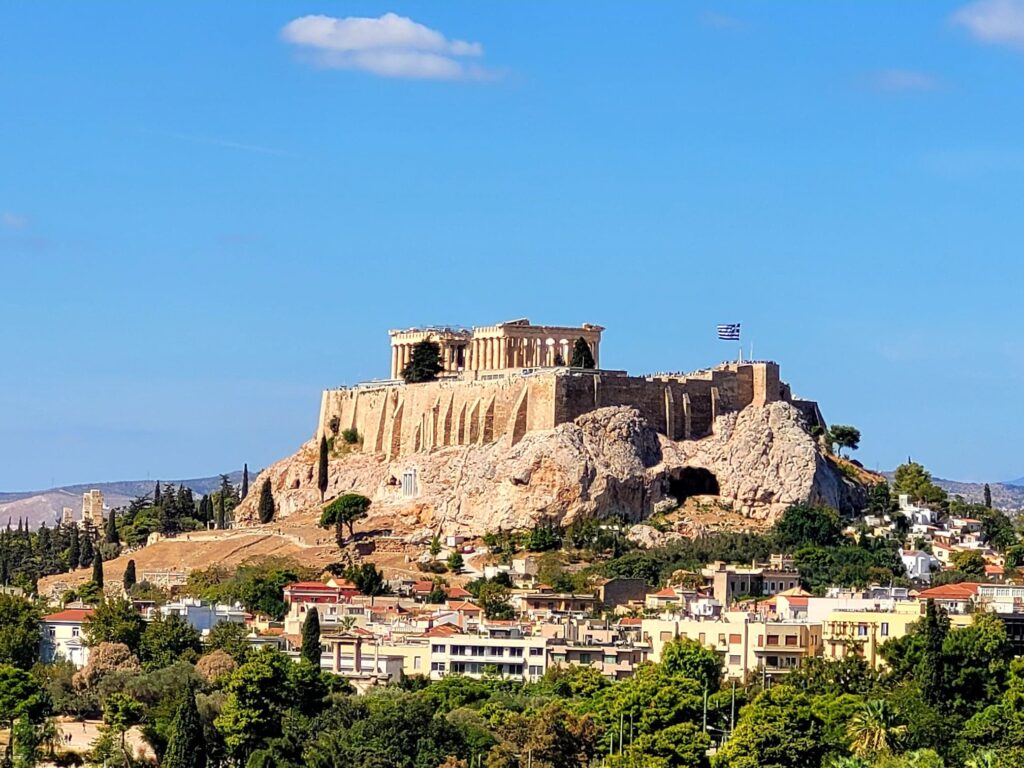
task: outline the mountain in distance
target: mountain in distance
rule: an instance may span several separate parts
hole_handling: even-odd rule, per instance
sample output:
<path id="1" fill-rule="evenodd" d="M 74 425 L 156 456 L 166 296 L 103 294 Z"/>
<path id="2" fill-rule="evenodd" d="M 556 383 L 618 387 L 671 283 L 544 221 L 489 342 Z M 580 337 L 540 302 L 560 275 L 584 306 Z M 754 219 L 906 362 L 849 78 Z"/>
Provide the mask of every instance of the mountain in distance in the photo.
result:
<path id="1" fill-rule="evenodd" d="M 1018 487 L 1024 487 L 1024 477 L 1022 477 L 1017 479 L 1008 481 L 1004 481 L 1002 484 L 1004 485 Z"/>
<path id="2" fill-rule="evenodd" d="M 103 493 L 105 509 L 125 506 L 135 497 L 153 494 L 156 479 L 70 485 L 40 491 L 0 492 L 0 526 L 6 526 L 9 518 L 15 524 L 18 519 L 27 519 L 31 528 L 39 527 L 44 521 L 49 525 L 59 521 L 63 507 L 69 507 L 74 511 L 75 519 L 79 519 L 82 508 L 82 494 L 96 488 Z M 192 489 L 194 495 L 199 496 L 210 493 L 220 487 L 220 474 L 208 477 L 179 480 L 160 480 L 162 488 L 181 485 Z M 242 470 L 228 472 L 229 480 L 237 487 L 241 486 Z M 250 481 L 254 480 L 259 471 L 250 470 Z"/>
<path id="3" fill-rule="evenodd" d="M 1024 478 L 1019 482 L 989 483 L 993 507 L 1006 511 L 1014 511 L 1024 509 Z M 934 483 L 944 490 L 951 496 L 961 496 L 966 502 L 981 504 L 984 500 L 984 483 L 964 482 L 940 478 L 933 478 Z M 893 471 L 881 473 L 891 482 L 893 478 Z"/>

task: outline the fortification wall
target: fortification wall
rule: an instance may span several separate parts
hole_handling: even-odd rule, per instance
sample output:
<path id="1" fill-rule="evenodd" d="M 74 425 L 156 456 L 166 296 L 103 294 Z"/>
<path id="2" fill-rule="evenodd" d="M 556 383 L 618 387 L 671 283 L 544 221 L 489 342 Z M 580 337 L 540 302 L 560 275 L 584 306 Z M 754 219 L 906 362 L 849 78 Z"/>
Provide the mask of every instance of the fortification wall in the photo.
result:
<path id="1" fill-rule="evenodd" d="M 356 429 L 363 440 L 363 450 L 391 458 L 447 446 L 491 443 L 508 434 L 513 445 L 529 432 L 547 430 L 604 406 L 635 407 L 655 430 L 673 440 L 699 439 L 712 433 L 715 418 L 722 413 L 789 398 L 788 387 L 781 383 L 775 363 L 731 364 L 690 375 L 666 375 L 650 378 L 632 377 L 613 372 L 548 369 L 525 375 L 511 372 L 459 380 L 452 379 L 414 385 L 392 384 L 323 392 L 317 436 L 335 437 L 346 429 Z"/>
<path id="2" fill-rule="evenodd" d="M 510 432 L 515 443 L 527 432 L 554 428 L 554 375 L 520 376 L 500 375 L 494 377 L 468 381 L 445 380 L 415 385 L 388 384 L 374 389 L 366 387 L 342 390 L 328 390 L 323 393 L 316 440 L 322 436 L 333 437 L 348 429 L 356 429 L 363 441 L 363 450 L 391 457 L 447 446 L 489 443 Z"/>

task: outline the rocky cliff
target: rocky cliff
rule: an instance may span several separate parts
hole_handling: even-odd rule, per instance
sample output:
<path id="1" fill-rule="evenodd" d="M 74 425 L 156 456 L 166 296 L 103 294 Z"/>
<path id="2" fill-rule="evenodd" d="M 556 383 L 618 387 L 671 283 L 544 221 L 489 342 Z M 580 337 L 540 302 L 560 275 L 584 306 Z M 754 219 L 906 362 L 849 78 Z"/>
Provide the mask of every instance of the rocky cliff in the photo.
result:
<path id="1" fill-rule="evenodd" d="M 364 528 L 423 538 L 435 533 L 476 535 L 500 529 L 525 529 L 544 521 L 567 525 L 578 519 L 624 513 L 636 521 L 650 515 L 656 504 L 693 495 L 718 495 L 721 502 L 750 518 L 770 522 L 792 503 L 814 500 L 846 511 L 863 502 L 864 489 L 836 470 L 809 433 L 798 409 L 782 401 L 719 416 L 712 435 L 700 440 L 674 442 L 658 434 L 632 408 L 602 408 L 550 430 L 529 433 L 514 446 L 504 437 L 491 444 L 441 448 L 392 461 L 355 450 L 331 458 L 327 499 L 354 490 L 373 499 L 371 515 Z M 316 485 L 317 446 L 310 441 L 293 456 L 276 463 L 260 474 L 253 487 L 258 489 L 265 479 L 270 479 L 280 518 L 320 507 L 320 497 Z M 256 521 L 256 492 L 235 513 L 240 525 Z M 412 497 L 403 495 L 402 475 L 414 472 L 416 487 Z"/>

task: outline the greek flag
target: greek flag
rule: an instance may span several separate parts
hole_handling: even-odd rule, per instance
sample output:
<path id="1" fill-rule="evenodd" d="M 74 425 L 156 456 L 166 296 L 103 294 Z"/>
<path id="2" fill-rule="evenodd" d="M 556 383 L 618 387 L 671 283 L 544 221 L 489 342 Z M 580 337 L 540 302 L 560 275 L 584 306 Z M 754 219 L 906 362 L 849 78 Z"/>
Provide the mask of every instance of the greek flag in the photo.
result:
<path id="1" fill-rule="evenodd" d="M 721 324 L 717 326 L 717 335 L 720 340 L 736 341 L 740 340 L 740 326 L 739 322 L 734 324 Z"/>

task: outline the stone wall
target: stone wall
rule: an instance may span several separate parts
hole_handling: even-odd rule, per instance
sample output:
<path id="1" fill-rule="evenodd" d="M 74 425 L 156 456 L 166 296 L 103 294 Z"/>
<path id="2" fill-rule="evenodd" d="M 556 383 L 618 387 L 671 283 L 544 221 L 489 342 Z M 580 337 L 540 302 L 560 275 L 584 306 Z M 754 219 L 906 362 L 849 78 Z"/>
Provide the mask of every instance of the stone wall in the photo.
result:
<path id="1" fill-rule="evenodd" d="M 654 430 L 672 440 L 698 439 L 711 434 L 718 415 L 789 398 L 789 388 L 780 381 L 778 365 L 771 363 L 733 364 L 691 374 L 665 374 L 649 377 L 630 377 L 621 372 L 552 368 L 526 373 L 519 371 L 484 373 L 414 385 L 394 383 L 323 392 L 316 439 L 335 436 L 345 429 L 356 429 L 363 440 L 363 451 L 390 459 L 449 446 L 490 444 L 508 434 L 511 446 L 517 444 L 527 433 L 551 429 L 602 407 L 625 406 L 637 409 Z"/>

